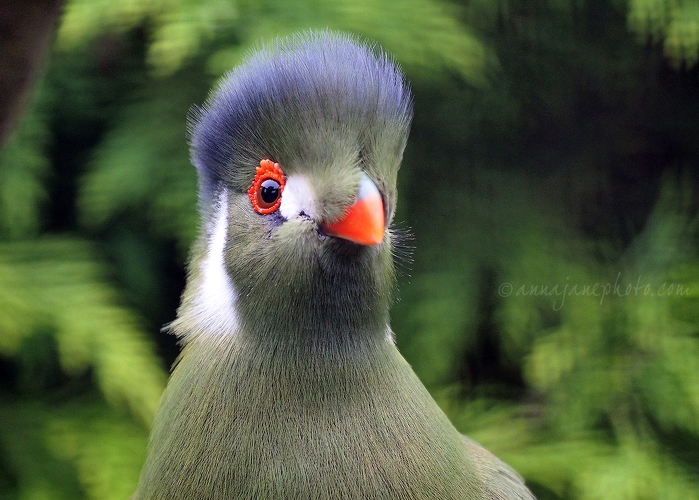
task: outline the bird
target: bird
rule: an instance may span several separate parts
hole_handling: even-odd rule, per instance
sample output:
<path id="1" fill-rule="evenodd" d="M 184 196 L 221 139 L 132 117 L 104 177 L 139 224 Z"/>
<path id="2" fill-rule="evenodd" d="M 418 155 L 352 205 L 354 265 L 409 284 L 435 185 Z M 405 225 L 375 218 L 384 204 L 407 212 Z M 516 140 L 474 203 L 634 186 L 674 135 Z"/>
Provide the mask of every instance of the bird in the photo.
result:
<path id="1" fill-rule="evenodd" d="M 388 317 L 396 284 L 392 250 L 400 237 L 392 227 L 397 197 L 397 178 L 413 115 L 413 97 L 406 78 L 392 58 L 375 45 L 351 35 L 327 30 L 298 33 L 257 48 L 219 82 L 203 106 L 192 109 L 189 121 L 191 158 L 199 177 L 200 234 L 193 246 L 185 288 L 176 318 L 169 327 L 183 345 L 153 421 L 146 458 L 133 499 L 534 499 L 518 473 L 457 430 L 398 351 Z"/>

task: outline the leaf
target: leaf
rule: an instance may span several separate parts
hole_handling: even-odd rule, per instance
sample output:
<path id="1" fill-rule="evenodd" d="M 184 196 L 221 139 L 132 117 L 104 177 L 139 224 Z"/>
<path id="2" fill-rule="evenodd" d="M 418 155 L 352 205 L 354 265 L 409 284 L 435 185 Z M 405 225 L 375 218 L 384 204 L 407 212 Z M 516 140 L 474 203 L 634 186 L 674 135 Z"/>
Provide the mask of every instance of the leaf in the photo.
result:
<path id="1" fill-rule="evenodd" d="M 23 338 L 33 334 L 37 327 L 53 326 L 61 365 L 68 374 L 82 374 L 89 368 L 94 368 L 97 383 L 107 400 L 115 406 L 126 406 L 146 424 L 151 421 L 165 384 L 165 375 L 146 336 L 139 330 L 137 321 L 130 312 L 120 305 L 114 290 L 106 284 L 101 266 L 95 259 L 89 245 L 82 241 L 54 238 L 22 243 L 0 243 L 0 305 L 3 317 L 20 319 L 1 321 L 2 330 L 0 346 L 6 355 L 13 355 Z"/>
<path id="2" fill-rule="evenodd" d="M 629 0 L 628 26 L 642 38 L 650 38 L 664 46 L 665 53 L 672 62 L 677 66 L 684 64 L 690 67 L 696 65 L 699 60 L 699 4 L 692 0 Z"/>
<path id="3" fill-rule="evenodd" d="M 47 444 L 53 455 L 74 463 L 77 471 L 77 475 L 87 494 L 87 498 L 98 500 L 121 500 L 130 496 L 135 491 L 141 467 L 146 455 L 147 431 L 142 427 L 116 413 L 104 405 L 81 402 L 52 412 L 44 430 Z"/>
<path id="4" fill-rule="evenodd" d="M 184 257 L 194 238 L 198 223 L 196 170 L 189 162 L 186 127 L 186 119 L 189 107 L 200 98 L 189 78 L 195 77 L 191 72 L 176 79 L 152 80 L 134 98 L 134 104 L 126 107 L 115 120 L 115 124 L 97 148 L 89 170 L 83 178 L 78 203 L 82 225 L 94 229 L 103 228 L 116 218 L 136 214 L 148 222 L 153 232 L 163 238 L 177 240 Z M 202 85 L 198 93 L 204 94 L 205 89 Z"/>
<path id="5" fill-rule="evenodd" d="M 0 447 L 3 459 L 3 472 L 11 474 L 17 482 L 17 498 L 43 499 L 47 500 L 85 498 L 97 500 L 121 500 L 128 497 L 134 492 L 146 451 L 147 431 L 142 426 L 93 397 L 79 397 L 62 406 L 36 402 L 2 400 L 0 406 Z M 5 498 L 15 498 L 6 496 L 0 484 L 0 493 Z"/>
<path id="6" fill-rule="evenodd" d="M 41 228 L 42 205 L 46 200 L 46 192 L 43 183 L 48 174 L 50 166 L 45 151 L 48 135 L 43 119 L 36 109 L 24 116 L 17 129 L 0 152 L 0 237 L 7 239 L 17 239 L 35 236 Z"/>
<path id="7" fill-rule="evenodd" d="M 241 56 L 251 45 L 263 39 L 269 42 L 275 37 L 310 28 L 322 29 L 327 27 L 361 34 L 384 45 L 410 71 L 429 79 L 436 68 L 456 72 L 473 85 L 485 85 L 485 71 L 497 63 L 494 53 L 458 21 L 459 12 L 448 3 L 432 0 L 407 0 L 402 2 L 357 0 L 330 2 L 311 0 L 284 1 L 268 0 L 262 2 L 213 0 L 201 2 L 186 0 L 143 2 L 132 0 L 89 1 L 75 0 L 68 3 L 58 35 L 59 44 L 65 48 L 83 44 L 104 32 L 126 30 L 148 22 L 153 27 L 147 58 L 157 74 L 170 75 L 199 52 L 204 43 L 220 38 L 231 40 L 231 29 L 239 35 L 235 44 L 222 48 L 213 56 L 212 70 L 219 75 L 239 62 Z"/>
<path id="8" fill-rule="evenodd" d="M 179 68 L 186 59 L 196 54 L 202 43 L 213 36 L 220 27 L 236 18 L 236 10 L 233 2 L 222 0 L 209 0 L 204 2 L 193 0 L 160 0 L 149 2 L 134 0 L 73 0 L 67 4 L 62 22 L 58 34 L 58 44 L 65 48 L 72 48 L 90 41 L 103 33 L 113 31 L 119 32 L 128 30 L 145 23 L 151 23 L 153 30 L 149 58 L 157 73 L 170 74 Z"/>

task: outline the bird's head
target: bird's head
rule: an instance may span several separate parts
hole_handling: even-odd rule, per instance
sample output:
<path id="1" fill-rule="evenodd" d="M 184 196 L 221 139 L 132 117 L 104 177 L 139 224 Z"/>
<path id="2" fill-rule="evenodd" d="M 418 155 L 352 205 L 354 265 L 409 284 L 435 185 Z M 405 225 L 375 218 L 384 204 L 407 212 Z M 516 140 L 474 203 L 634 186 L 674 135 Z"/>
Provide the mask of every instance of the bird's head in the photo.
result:
<path id="1" fill-rule="evenodd" d="M 325 32 L 296 36 L 254 53 L 239 67 L 224 78 L 203 108 L 193 113 L 191 124 L 192 157 L 200 178 L 200 207 L 203 217 L 202 234 L 194 252 L 187 289 L 175 328 L 186 336 L 249 335 L 260 338 L 276 336 L 317 340 L 324 337 L 344 338 L 364 334 L 386 333 L 393 280 L 391 224 L 396 204 L 396 179 L 412 117 L 411 98 L 403 75 L 385 55 L 349 37 Z"/>

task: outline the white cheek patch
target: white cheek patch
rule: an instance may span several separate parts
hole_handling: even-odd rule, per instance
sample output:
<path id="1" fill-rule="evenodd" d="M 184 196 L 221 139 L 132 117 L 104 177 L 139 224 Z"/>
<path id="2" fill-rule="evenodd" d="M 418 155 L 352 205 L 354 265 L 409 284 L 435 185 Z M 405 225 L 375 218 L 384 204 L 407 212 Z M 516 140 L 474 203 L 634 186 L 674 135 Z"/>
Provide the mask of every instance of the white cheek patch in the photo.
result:
<path id="1" fill-rule="evenodd" d="M 235 305 L 238 295 L 225 268 L 224 253 L 227 236 L 228 214 L 227 191 L 223 190 L 217 202 L 215 215 L 209 230 L 209 241 L 207 247 L 207 254 L 201 264 L 201 280 L 196 293 L 194 308 L 194 318 L 202 333 L 213 336 L 234 334 L 238 330 L 239 322 Z"/>
<path id="2" fill-rule="evenodd" d="M 315 199 L 313 190 L 310 185 L 304 177 L 299 175 L 292 175 L 287 177 L 280 207 L 280 212 L 283 217 L 288 220 L 298 217 L 302 213 L 304 213 L 312 218 L 316 217 Z"/>

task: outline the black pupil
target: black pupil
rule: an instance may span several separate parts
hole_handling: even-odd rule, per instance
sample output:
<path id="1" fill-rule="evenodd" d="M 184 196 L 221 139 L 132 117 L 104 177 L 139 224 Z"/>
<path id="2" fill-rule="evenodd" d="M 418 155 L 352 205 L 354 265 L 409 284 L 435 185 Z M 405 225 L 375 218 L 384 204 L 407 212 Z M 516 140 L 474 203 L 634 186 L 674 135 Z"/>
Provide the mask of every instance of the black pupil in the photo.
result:
<path id="1" fill-rule="evenodd" d="M 266 179 L 261 183 L 260 196 L 262 200 L 266 203 L 271 204 L 277 200 L 279 196 L 279 183 L 273 179 Z"/>

